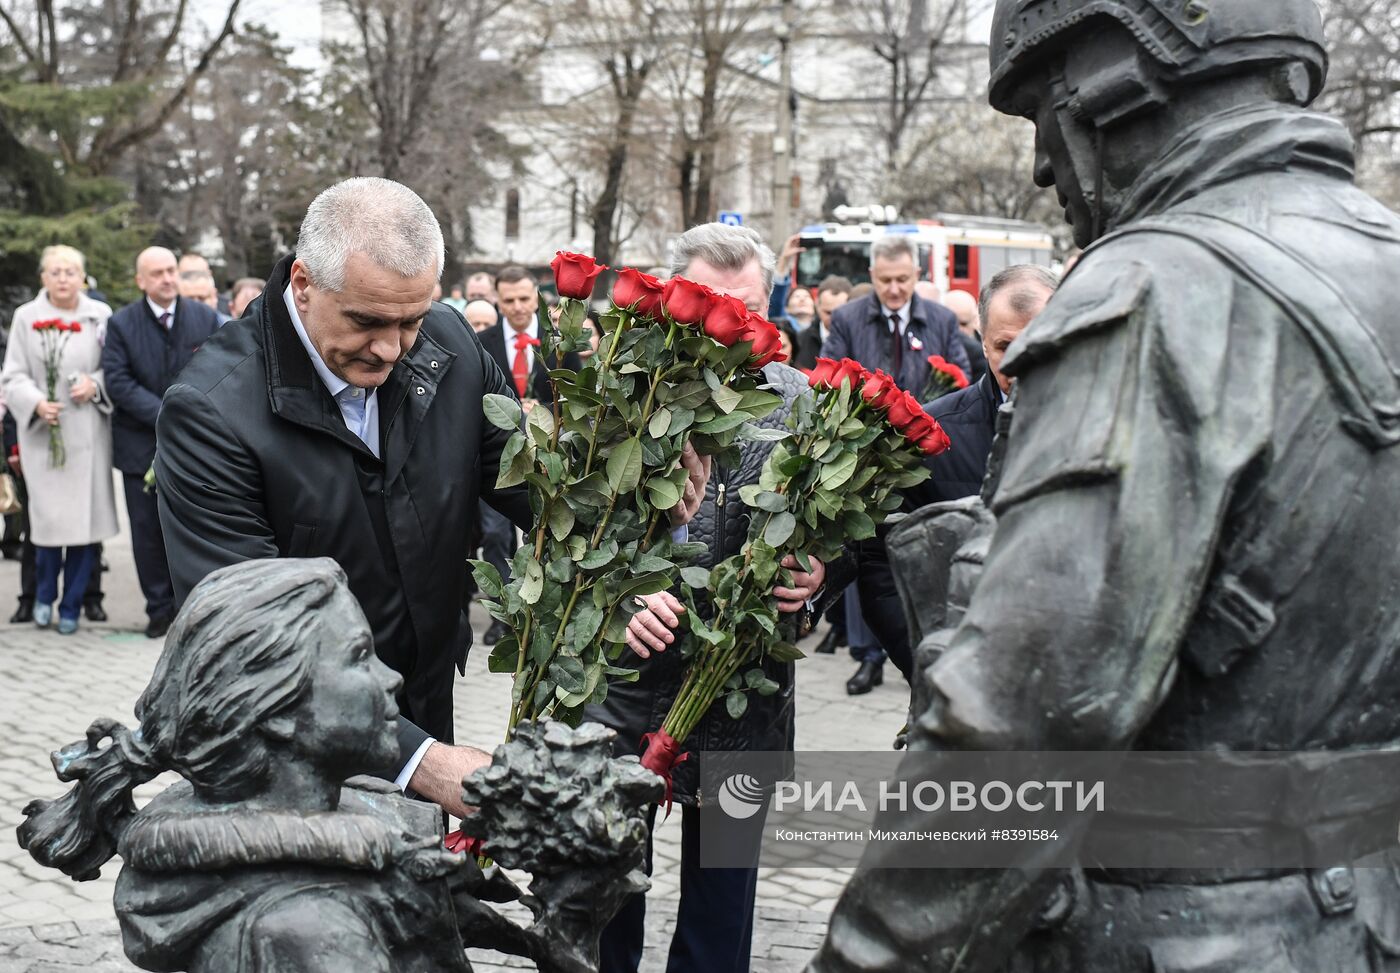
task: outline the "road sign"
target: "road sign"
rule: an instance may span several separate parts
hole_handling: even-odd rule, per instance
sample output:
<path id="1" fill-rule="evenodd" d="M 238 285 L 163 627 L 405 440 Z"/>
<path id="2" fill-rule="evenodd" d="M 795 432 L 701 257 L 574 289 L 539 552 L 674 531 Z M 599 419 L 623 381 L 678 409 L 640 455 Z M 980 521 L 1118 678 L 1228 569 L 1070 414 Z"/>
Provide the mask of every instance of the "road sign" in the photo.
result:
<path id="1" fill-rule="evenodd" d="M 743 225 L 743 217 L 741 213 L 736 211 L 720 211 L 718 215 L 718 221 L 722 224 L 734 226 L 739 226 Z"/>

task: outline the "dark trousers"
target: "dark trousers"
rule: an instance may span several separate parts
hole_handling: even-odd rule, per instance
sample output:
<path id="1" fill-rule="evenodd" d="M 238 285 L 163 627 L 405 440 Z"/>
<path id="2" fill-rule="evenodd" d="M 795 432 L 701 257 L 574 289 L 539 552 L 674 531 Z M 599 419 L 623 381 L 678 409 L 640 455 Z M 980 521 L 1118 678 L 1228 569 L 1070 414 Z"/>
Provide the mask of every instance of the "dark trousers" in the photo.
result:
<path id="1" fill-rule="evenodd" d="M 700 812 L 694 807 L 682 806 L 680 905 L 666 967 L 667 973 L 749 973 L 758 868 L 700 868 Z M 601 936 L 599 973 L 637 973 L 644 949 L 645 895 L 632 895 Z M 646 874 L 652 873 L 652 840 L 648 839 Z M 649 830 L 654 829 L 656 808 L 651 808 Z"/>
<path id="2" fill-rule="evenodd" d="M 878 638 L 866 622 L 862 608 L 858 588 L 859 582 L 849 585 L 844 593 L 846 631 L 852 657 L 857 661 L 881 664 L 885 661 L 886 653 Z"/>
<path id="3" fill-rule="evenodd" d="M 482 544 L 482 558 L 497 569 L 503 582 L 508 583 L 511 579 L 509 563 L 516 550 L 515 528 L 509 519 L 484 503 L 479 506 Z"/>
<path id="4" fill-rule="evenodd" d="M 37 579 L 36 599 L 38 604 L 51 604 L 58 599 L 58 579 L 61 568 L 63 575 L 63 591 L 58 613 L 60 618 L 77 620 L 81 611 L 90 573 L 98 556 L 96 544 L 64 548 L 50 547 L 35 547 Z"/>
<path id="5" fill-rule="evenodd" d="M 159 518 L 156 495 L 144 491 L 144 475 L 123 473 L 123 481 L 131 534 L 133 553 L 139 582 L 146 601 L 146 613 L 150 619 L 168 618 L 174 614 L 174 595 Z"/>

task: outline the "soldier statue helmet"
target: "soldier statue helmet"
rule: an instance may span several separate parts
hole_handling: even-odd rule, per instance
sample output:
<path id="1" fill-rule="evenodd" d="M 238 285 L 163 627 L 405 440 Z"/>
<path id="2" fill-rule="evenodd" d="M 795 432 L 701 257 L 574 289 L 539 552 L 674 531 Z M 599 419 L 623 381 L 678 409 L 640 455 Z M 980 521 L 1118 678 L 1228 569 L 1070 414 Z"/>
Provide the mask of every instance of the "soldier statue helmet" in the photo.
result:
<path id="1" fill-rule="evenodd" d="M 1016 381 L 1013 417 L 988 501 L 995 523 L 979 525 L 958 555 L 978 572 L 919 646 L 910 750 L 1303 752 L 1309 755 L 1400 750 L 1400 562 L 1400 522 L 1377 514 L 1400 506 L 1400 338 L 1392 282 L 1400 262 L 1400 217 L 1356 187 L 1353 141 L 1338 120 L 1307 110 L 1326 77 L 1320 18 L 1312 0 L 998 0 L 991 43 L 991 104 L 1036 123 L 1035 182 L 1056 187 L 1084 253 L 1049 304 L 1009 350 L 1002 369 Z M 820 973 L 1057 971 L 1143 973 L 1165 970 L 1383 970 L 1400 958 L 1400 849 L 1385 847 L 1325 869 L 1037 869 L 1033 850 L 1023 869 L 914 870 L 872 855 L 847 886 L 812 970 Z M 1311 828 L 1341 827 L 1374 809 L 1358 787 L 1303 782 L 1326 800 L 1327 813 L 1290 822 L 1304 841 Z M 911 603 L 950 593 L 918 590 L 946 570 L 901 581 Z M 934 832 L 953 825 L 946 815 L 890 823 Z M 1229 824 L 1241 842 L 1258 838 L 1244 817 Z M 1067 839 L 1091 837 L 1088 819 Z"/>
<path id="2" fill-rule="evenodd" d="M 1086 246 L 1112 225 L 1113 203 L 1140 171 L 1143 152 L 1153 140 L 1176 129 L 1155 116 L 1180 97 L 1180 88 L 1206 86 L 1248 72 L 1268 76 L 1280 99 L 1307 106 L 1322 91 L 1328 63 L 1320 18 L 1314 0 L 1233 0 L 1217 3 L 1200 0 L 1000 0 L 995 10 L 990 47 L 990 103 L 1000 112 L 1028 117 L 1040 132 L 1034 180 L 1043 187 L 1057 186 L 1078 246 Z M 1201 107 L 1203 99 L 1196 92 L 1188 101 Z"/>

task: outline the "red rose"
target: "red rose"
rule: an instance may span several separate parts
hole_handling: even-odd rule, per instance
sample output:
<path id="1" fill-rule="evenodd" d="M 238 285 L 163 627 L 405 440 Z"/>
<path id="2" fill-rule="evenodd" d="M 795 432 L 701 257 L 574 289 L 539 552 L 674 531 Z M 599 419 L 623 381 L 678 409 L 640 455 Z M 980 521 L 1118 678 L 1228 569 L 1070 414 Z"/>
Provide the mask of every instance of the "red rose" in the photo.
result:
<path id="1" fill-rule="evenodd" d="M 559 251 L 551 264 L 558 293 L 563 297 L 585 300 L 591 296 L 596 278 L 607 268 L 597 263 L 591 256 L 575 253 L 568 253 Z"/>
<path id="2" fill-rule="evenodd" d="M 837 362 L 831 359 L 818 357 L 816 363 L 809 376 L 809 385 L 814 388 L 829 388 L 834 387 L 834 378 L 837 368 Z"/>
<path id="3" fill-rule="evenodd" d="M 748 310 L 745 304 L 735 297 L 715 294 L 703 319 L 703 330 L 705 334 L 726 347 L 751 340 L 752 336 L 748 322 Z"/>
<path id="4" fill-rule="evenodd" d="M 902 430 L 904 436 L 912 442 L 917 442 L 933 432 L 936 427 L 935 421 L 925 412 L 921 411 Z"/>
<path id="5" fill-rule="evenodd" d="M 769 363 L 787 360 L 787 356 L 781 351 L 781 336 L 778 328 L 763 315 L 749 311 L 748 324 L 752 341 L 753 368 L 761 368 Z"/>
<path id="6" fill-rule="evenodd" d="M 940 454 L 950 448 L 951 441 L 941 426 L 934 420 L 934 430 L 920 439 L 918 446 L 925 455 L 931 456 Z"/>
<path id="7" fill-rule="evenodd" d="M 673 320 L 679 323 L 692 326 L 701 324 L 705 319 L 710 306 L 716 295 L 707 287 L 683 278 L 670 278 L 663 287 L 663 302 L 665 310 Z"/>
<path id="8" fill-rule="evenodd" d="M 888 397 L 887 419 L 894 428 L 902 433 L 909 424 L 915 421 L 918 416 L 925 415 L 921 406 L 913 396 L 903 391 L 896 393 L 891 393 Z"/>
<path id="9" fill-rule="evenodd" d="M 618 279 L 613 290 L 613 303 L 619 307 L 633 309 L 634 313 L 648 317 L 659 318 L 662 311 L 663 282 L 651 275 L 643 273 L 633 268 L 625 268 L 619 272 Z"/>
<path id="10" fill-rule="evenodd" d="M 858 390 L 869 374 L 864 367 L 854 360 L 848 358 L 844 358 L 837 363 L 837 372 L 834 377 L 833 386 L 838 387 L 844 383 L 849 383 L 852 390 Z"/>
<path id="11" fill-rule="evenodd" d="M 896 390 L 894 380 L 887 374 L 877 369 L 871 376 L 866 379 L 861 389 L 861 393 L 866 403 L 875 408 L 883 408 L 887 406 L 890 394 Z"/>

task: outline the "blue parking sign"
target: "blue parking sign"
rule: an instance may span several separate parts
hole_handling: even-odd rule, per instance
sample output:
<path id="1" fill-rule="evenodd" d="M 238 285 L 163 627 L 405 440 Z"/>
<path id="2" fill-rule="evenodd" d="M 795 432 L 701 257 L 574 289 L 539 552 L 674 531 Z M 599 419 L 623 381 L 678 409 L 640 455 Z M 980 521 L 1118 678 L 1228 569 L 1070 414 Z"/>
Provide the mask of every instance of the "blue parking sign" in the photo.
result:
<path id="1" fill-rule="evenodd" d="M 743 217 L 741 213 L 736 211 L 721 211 L 718 215 L 718 222 L 725 225 L 738 226 L 743 225 Z"/>

